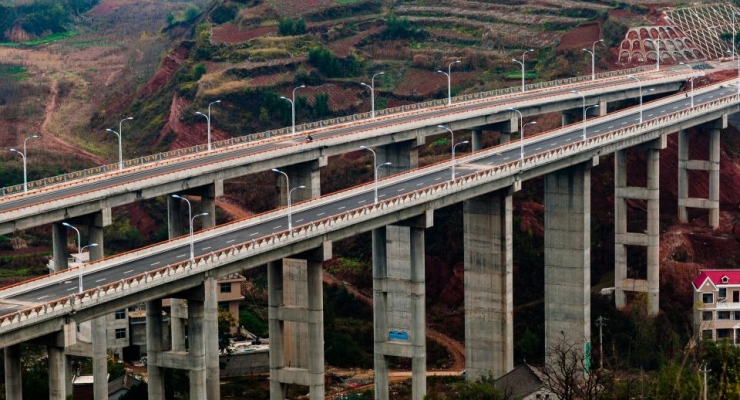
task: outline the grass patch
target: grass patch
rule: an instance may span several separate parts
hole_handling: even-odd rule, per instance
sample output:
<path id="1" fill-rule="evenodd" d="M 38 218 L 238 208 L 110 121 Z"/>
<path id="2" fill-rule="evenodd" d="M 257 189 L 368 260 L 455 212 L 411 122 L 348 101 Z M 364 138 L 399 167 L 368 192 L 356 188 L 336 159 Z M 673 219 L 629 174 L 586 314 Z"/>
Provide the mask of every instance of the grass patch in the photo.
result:
<path id="1" fill-rule="evenodd" d="M 65 31 L 67 32 L 55 33 L 42 38 L 37 39 L 19 43 L 5 42 L 0 43 L 0 46 L 7 47 L 34 47 L 47 44 L 70 37 L 77 35 L 77 31 Z"/>
<path id="2" fill-rule="evenodd" d="M 363 0 L 336 0 L 336 3 L 341 4 L 357 3 L 358 2 L 365 1 Z"/>
<path id="3" fill-rule="evenodd" d="M 0 64 L 0 79 L 19 81 L 27 80 L 29 76 L 28 75 L 27 68 L 20 66 L 16 65 Z"/>

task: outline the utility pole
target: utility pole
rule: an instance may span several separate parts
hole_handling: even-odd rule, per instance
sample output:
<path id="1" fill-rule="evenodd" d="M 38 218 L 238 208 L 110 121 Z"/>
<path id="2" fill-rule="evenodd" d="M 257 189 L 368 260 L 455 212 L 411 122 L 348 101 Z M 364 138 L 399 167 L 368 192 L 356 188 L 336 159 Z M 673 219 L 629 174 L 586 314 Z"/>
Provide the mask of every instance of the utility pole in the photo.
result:
<path id="1" fill-rule="evenodd" d="M 599 328 L 599 344 L 600 362 L 599 369 L 603 371 L 603 361 L 604 357 L 603 346 L 603 329 L 602 329 L 608 319 L 602 316 L 600 316 L 596 319 L 596 323 Z"/>
<path id="2" fill-rule="evenodd" d="M 712 371 L 707 369 L 707 365 L 705 364 L 704 363 L 703 368 L 704 369 L 700 368 L 700 372 L 704 372 L 703 383 L 703 400 L 707 400 L 707 373 Z"/>

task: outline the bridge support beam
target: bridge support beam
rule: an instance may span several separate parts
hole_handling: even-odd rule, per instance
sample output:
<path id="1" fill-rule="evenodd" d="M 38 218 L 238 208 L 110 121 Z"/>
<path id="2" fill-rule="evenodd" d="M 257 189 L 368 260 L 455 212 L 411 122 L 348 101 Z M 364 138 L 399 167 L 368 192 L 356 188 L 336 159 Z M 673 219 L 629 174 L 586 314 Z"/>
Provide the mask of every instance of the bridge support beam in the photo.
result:
<path id="1" fill-rule="evenodd" d="M 52 224 L 52 258 L 54 265 L 54 272 L 68 269 L 67 240 L 67 228 L 60 222 L 56 222 Z"/>
<path id="2" fill-rule="evenodd" d="M 418 140 L 410 140 L 380 147 L 376 149 L 377 157 L 377 163 L 380 164 L 391 161 L 392 165 L 378 170 L 378 177 L 381 178 L 412 169 L 418 167 L 418 147 L 420 144 Z"/>
<path id="3" fill-rule="evenodd" d="M 65 400 L 67 395 L 66 390 L 66 386 L 71 383 L 66 382 L 66 358 L 63 347 L 49 345 L 47 346 L 49 365 L 49 396 L 50 400 Z"/>
<path id="4" fill-rule="evenodd" d="M 159 361 L 161 359 L 163 350 L 162 319 L 162 304 L 161 300 L 147 301 L 146 308 L 146 321 L 147 353 L 148 361 L 147 365 L 148 381 L 148 400 L 164 400 L 164 368 L 160 366 Z"/>
<path id="5" fill-rule="evenodd" d="M 314 400 L 324 399 L 325 395 L 324 372 L 323 309 L 322 263 L 332 257 L 331 242 L 325 242 L 321 247 L 305 253 L 297 255 L 300 259 L 285 259 L 268 264 L 269 317 L 270 339 L 270 371 L 271 399 L 284 399 L 286 384 L 295 384 L 309 386 L 309 399 Z"/>
<path id="6" fill-rule="evenodd" d="M 719 119 L 706 124 L 702 128 L 708 131 L 709 145 L 708 160 L 691 160 L 689 151 L 690 145 L 689 133 L 685 130 L 679 131 L 679 139 L 678 192 L 678 206 L 679 222 L 688 223 L 688 215 L 687 208 L 695 208 L 708 209 L 709 213 L 708 224 L 714 229 L 719 228 L 719 197 L 720 175 L 720 130 L 727 128 L 727 115 Z M 689 170 L 707 171 L 709 176 L 708 199 L 689 197 Z"/>
<path id="7" fill-rule="evenodd" d="M 372 234 L 373 246 L 374 361 L 375 371 L 375 395 L 378 400 L 389 400 L 388 365 L 388 356 L 412 357 L 412 400 L 420 400 L 426 395 L 426 347 L 425 302 L 424 231 L 433 224 L 433 212 L 429 211 L 420 216 L 396 225 L 391 225 L 373 230 Z"/>
<path id="8" fill-rule="evenodd" d="M 93 365 L 93 391 L 95 400 L 108 400 L 108 368 L 107 350 L 108 346 L 107 339 L 107 315 L 102 316 L 91 320 L 92 359 Z M 90 242 L 99 244 L 98 246 L 90 248 L 90 261 L 95 261 L 104 257 L 103 227 L 102 214 L 100 219 L 96 218 L 97 223 L 89 225 Z"/>
<path id="9" fill-rule="evenodd" d="M 464 278 L 466 377 L 470 382 L 492 374 L 493 378 L 498 378 L 513 369 L 513 319 L 512 242 L 512 189 L 505 189 L 500 191 L 486 194 L 464 202 Z"/>
<path id="10" fill-rule="evenodd" d="M 4 348 L 4 367 L 5 389 L 5 396 L 7 400 L 22 400 L 22 369 L 20 344 L 17 344 Z"/>
<path id="11" fill-rule="evenodd" d="M 180 312 L 185 306 L 181 299 L 171 298 L 170 303 L 171 351 L 182 352 L 186 351 L 185 344 L 185 329 L 184 318 L 187 317 Z M 183 201 L 167 195 L 168 234 L 168 238 L 173 239 L 183 234 L 183 228 L 182 219 L 180 216 Z"/>
<path id="12" fill-rule="evenodd" d="M 650 315 L 657 315 L 659 307 L 659 165 L 660 150 L 666 147 L 666 136 L 642 145 L 647 154 L 646 160 L 647 187 L 634 187 L 628 186 L 627 172 L 627 156 L 624 150 L 615 152 L 615 305 L 620 308 L 626 305 L 626 291 L 647 293 L 647 310 Z M 647 220 L 646 233 L 634 232 L 629 232 L 627 226 L 627 200 L 643 200 L 647 202 Z M 628 278 L 627 246 L 640 246 L 646 248 L 646 273 L 644 277 Z"/>
<path id="13" fill-rule="evenodd" d="M 204 280 L 204 305 L 203 326 L 205 342 L 206 380 L 206 398 L 209 400 L 220 400 L 220 382 L 218 332 L 218 312 L 219 314 L 217 292 L 218 284 L 216 278 L 210 276 Z"/>
<path id="14" fill-rule="evenodd" d="M 188 310 L 188 360 L 189 362 L 190 400 L 206 400 L 206 362 L 205 325 L 206 323 L 204 301 L 189 299 L 187 304 Z"/>
<path id="15" fill-rule="evenodd" d="M 293 188 L 300 186 L 305 186 L 305 189 L 294 191 L 290 202 L 294 203 L 321 196 L 320 177 L 320 168 L 327 165 L 328 160 L 327 157 L 322 157 L 317 160 L 288 166 L 282 169 L 289 177 L 291 188 L 286 188 L 286 179 L 280 174 L 275 174 L 277 189 L 277 199 L 276 204 L 279 206 L 287 206 L 287 201 L 288 191 Z"/>
<path id="16" fill-rule="evenodd" d="M 545 175 L 545 244 L 544 248 L 545 266 L 545 342 L 546 360 L 550 363 L 551 351 L 558 345 L 564 343 L 588 343 L 591 337 L 590 326 L 590 170 L 591 164 L 580 164 Z"/>

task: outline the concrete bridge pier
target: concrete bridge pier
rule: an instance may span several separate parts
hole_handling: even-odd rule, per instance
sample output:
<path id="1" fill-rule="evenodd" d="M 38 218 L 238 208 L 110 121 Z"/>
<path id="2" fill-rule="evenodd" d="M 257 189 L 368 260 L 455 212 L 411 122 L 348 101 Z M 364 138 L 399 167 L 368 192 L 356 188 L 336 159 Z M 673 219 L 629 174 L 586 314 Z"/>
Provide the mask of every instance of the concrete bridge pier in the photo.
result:
<path id="1" fill-rule="evenodd" d="M 303 185 L 306 189 L 296 190 L 292 193 L 291 202 L 295 203 L 317 197 L 321 196 L 320 177 L 320 168 L 326 166 L 328 161 L 328 157 L 322 157 L 317 160 L 288 166 L 280 169 L 287 174 L 290 180 L 290 188 L 287 189 L 285 177 L 281 174 L 275 174 L 277 190 L 276 192 L 277 198 L 276 204 L 280 207 L 287 206 L 287 201 L 288 191 L 296 187 Z"/>
<path id="2" fill-rule="evenodd" d="M 496 123 L 471 129 L 471 151 L 477 151 L 484 148 L 483 141 L 483 130 L 498 131 L 499 133 L 499 144 L 506 143 L 511 140 L 511 134 L 518 131 L 518 117 L 514 117 L 509 120 Z"/>
<path id="3" fill-rule="evenodd" d="M 324 371 L 323 303 L 322 264 L 332 256 L 332 242 L 325 242 L 322 246 L 311 251 L 297 255 L 300 259 L 285 259 L 268 264 L 269 315 L 268 320 L 270 331 L 270 373 L 271 399 L 284 399 L 286 384 L 297 384 L 309 387 L 309 399 L 314 400 L 323 400 L 325 396 Z"/>
<path id="4" fill-rule="evenodd" d="M 5 396 L 7 400 L 22 400 L 22 375 L 21 352 L 20 344 L 17 344 L 4 348 L 4 367 L 5 389 Z"/>
<path id="5" fill-rule="evenodd" d="M 590 173 L 591 163 L 584 163 L 550 173 L 545 176 L 544 204 L 545 208 L 545 340 L 546 360 L 552 361 L 551 352 L 557 347 L 569 343 L 588 343 L 591 337 L 590 324 L 590 184 Z M 595 157 L 594 164 L 599 160 Z"/>
<path id="6" fill-rule="evenodd" d="M 423 137 L 422 139 L 412 140 L 390 144 L 375 149 L 377 156 L 377 164 L 381 164 L 387 162 L 392 162 L 391 166 L 380 168 L 378 171 L 378 178 L 385 177 L 412 169 L 418 167 L 418 146 L 424 144 Z"/>
<path id="7" fill-rule="evenodd" d="M 170 303 L 171 350 L 177 352 L 182 352 L 186 350 L 185 345 L 185 328 L 184 319 L 188 317 L 181 311 L 184 307 L 184 303 L 181 299 L 171 298 Z M 168 238 L 171 239 L 177 238 L 183 234 L 183 224 L 181 216 L 181 211 L 183 207 L 183 201 L 171 196 L 167 196 L 168 228 Z"/>
<path id="8" fill-rule="evenodd" d="M 164 368 L 160 365 L 159 361 L 162 357 L 164 346 L 163 347 L 162 316 L 162 304 L 161 300 L 154 300 L 146 303 L 146 326 L 147 348 L 148 397 L 148 400 L 164 400 Z"/>
<path id="9" fill-rule="evenodd" d="M 660 193 L 659 178 L 659 162 L 660 150 L 665 148 L 667 141 L 665 135 L 660 138 L 640 146 L 646 153 L 647 187 L 636 187 L 628 186 L 627 171 L 627 157 L 625 149 L 615 152 L 615 305 L 620 308 L 626 305 L 626 291 L 647 293 L 647 310 L 650 315 L 657 315 L 659 308 L 659 200 Z M 647 222 L 645 232 L 629 232 L 627 228 L 627 203 L 629 199 L 645 200 L 647 204 Z M 645 273 L 629 279 L 628 272 L 627 246 L 636 246 L 645 247 L 647 264 Z"/>
<path id="10" fill-rule="evenodd" d="M 714 229 L 719 228 L 719 196 L 720 174 L 720 130 L 727 128 L 727 114 L 721 118 L 703 125 L 709 136 L 709 156 L 707 161 L 701 160 L 690 160 L 690 143 L 688 131 L 684 130 L 679 131 L 679 140 L 678 191 L 678 211 L 680 223 L 688 223 L 688 215 L 687 208 L 695 208 L 708 209 L 709 213 L 708 223 Z M 688 170 L 707 171 L 709 176 L 708 199 L 694 198 L 689 198 L 689 185 Z"/>
<path id="11" fill-rule="evenodd" d="M 468 381 L 475 381 L 490 374 L 496 379 L 513 369 L 513 323 L 512 194 L 514 187 L 483 195 L 464 202 L 463 218 L 464 222 L 464 278 L 466 377 Z"/>
<path id="12" fill-rule="evenodd" d="M 433 212 L 430 210 L 419 216 L 398 224 L 376 229 L 372 231 L 373 250 L 374 359 L 375 377 L 375 395 L 378 400 L 389 400 L 388 363 L 387 356 L 395 356 L 412 358 L 412 400 L 420 400 L 426 395 L 426 348 L 425 303 L 424 230 L 433 225 Z"/>

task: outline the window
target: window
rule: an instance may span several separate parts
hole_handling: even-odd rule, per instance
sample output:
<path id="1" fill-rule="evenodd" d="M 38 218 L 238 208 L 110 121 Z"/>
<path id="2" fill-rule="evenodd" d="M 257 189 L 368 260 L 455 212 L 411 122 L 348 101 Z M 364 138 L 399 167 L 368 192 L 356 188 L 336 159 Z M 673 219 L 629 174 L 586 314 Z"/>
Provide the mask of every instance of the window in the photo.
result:
<path id="1" fill-rule="evenodd" d="M 117 328 L 115 331 L 115 338 L 118 339 L 125 339 L 126 337 L 126 329 L 124 328 Z"/>
<path id="2" fill-rule="evenodd" d="M 740 302 L 740 291 L 733 291 L 733 302 Z"/>
<path id="3" fill-rule="evenodd" d="M 730 320 L 730 311 L 718 311 L 717 314 L 717 320 Z"/>
<path id="4" fill-rule="evenodd" d="M 727 289 L 725 288 L 719 288 L 719 293 L 718 297 L 721 298 L 726 298 L 727 296 Z"/>
<path id="5" fill-rule="evenodd" d="M 713 297 L 713 293 L 703 293 L 702 295 L 703 303 L 708 304 L 712 303 L 714 302 Z"/>
<path id="6" fill-rule="evenodd" d="M 115 319 L 118 320 L 125 319 L 126 315 L 125 309 L 121 309 L 123 310 L 117 310 L 115 313 Z"/>
<path id="7" fill-rule="evenodd" d="M 703 330 L 702 333 L 702 338 L 705 340 L 709 340 L 713 339 L 713 335 L 712 330 Z"/>
<path id="8" fill-rule="evenodd" d="M 717 339 L 732 339 L 733 335 L 733 330 L 731 329 L 718 329 L 717 332 Z"/>
<path id="9" fill-rule="evenodd" d="M 734 314 L 733 317 L 734 320 L 740 320 L 740 311 L 734 311 L 733 314 Z"/>
<path id="10" fill-rule="evenodd" d="M 231 283 L 221 283 L 220 286 L 220 293 L 231 293 Z"/>
<path id="11" fill-rule="evenodd" d="M 709 321 L 713 320 L 713 313 L 710 311 L 706 311 L 702 312 L 702 320 L 705 321 Z"/>

